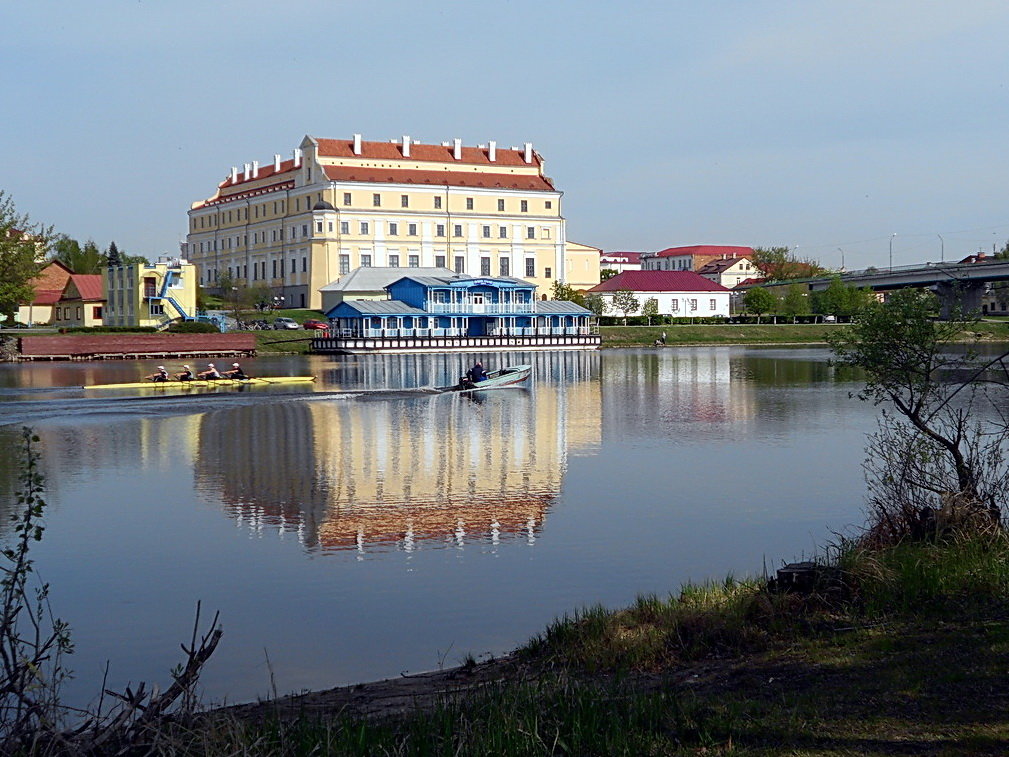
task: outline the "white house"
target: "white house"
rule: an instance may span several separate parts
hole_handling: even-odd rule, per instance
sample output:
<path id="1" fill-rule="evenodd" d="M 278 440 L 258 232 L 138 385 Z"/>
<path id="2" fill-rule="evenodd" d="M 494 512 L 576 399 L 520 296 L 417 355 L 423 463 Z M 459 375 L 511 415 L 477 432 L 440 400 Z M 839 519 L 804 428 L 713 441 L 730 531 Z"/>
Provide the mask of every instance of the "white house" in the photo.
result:
<path id="1" fill-rule="evenodd" d="M 743 257 L 718 259 L 708 263 L 696 271 L 698 274 L 714 282 L 731 289 L 743 281 L 760 275 L 759 271 L 750 259 Z"/>
<path id="2" fill-rule="evenodd" d="M 588 292 L 601 295 L 607 305 L 606 314 L 624 315 L 623 311 L 612 308 L 615 293 L 624 290 L 632 292 L 638 301 L 638 309 L 625 314 L 629 316 L 641 314 L 646 301 L 654 297 L 658 303 L 658 314 L 679 317 L 729 317 L 730 291 L 725 287 L 691 271 L 633 270 L 622 272 L 592 288 Z"/>

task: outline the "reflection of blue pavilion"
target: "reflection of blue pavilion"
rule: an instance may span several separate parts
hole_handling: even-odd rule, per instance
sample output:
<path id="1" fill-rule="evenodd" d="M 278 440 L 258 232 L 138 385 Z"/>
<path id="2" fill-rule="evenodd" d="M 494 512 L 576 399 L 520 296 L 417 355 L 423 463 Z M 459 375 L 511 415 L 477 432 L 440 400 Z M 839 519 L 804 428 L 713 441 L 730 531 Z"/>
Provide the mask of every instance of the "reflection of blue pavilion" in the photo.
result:
<path id="1" fill-rule="evenodd" d="M 592 312 L 567 300 L 536 300 L 535 285 L 519 279 L 504 277 L 496 278 L 455 275 L 451 276 L 405 276 L 386 287 L 389 300 L 345 300 L 326 313 L 331 323 L 329 335 L 313 339 L 313 352 L 376 352 L 465 350 L 596 349 L 600 341 Z"/>

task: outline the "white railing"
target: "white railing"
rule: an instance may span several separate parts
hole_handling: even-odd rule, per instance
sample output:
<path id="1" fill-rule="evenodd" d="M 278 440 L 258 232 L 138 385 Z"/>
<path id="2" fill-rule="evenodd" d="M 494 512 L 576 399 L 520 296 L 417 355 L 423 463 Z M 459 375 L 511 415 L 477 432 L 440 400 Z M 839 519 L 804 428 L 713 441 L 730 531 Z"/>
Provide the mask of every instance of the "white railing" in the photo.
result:
<path id="1" fill-rule="evenodd" d="M 426 311 L 437 313 L 463 313 L 498 314 L 532 313 L 534 307 L 532 303 L 486 303 L 459 302 L 455 303 L 428 303 Z"/>
<path id="2" fill-rule="evenodd" d="M 401 337 L 454 337 L 467 335 L 466 329 L 460 328 L 397 328 L 379 329 L 371 328 L 349 329 L 345 328 L 334 331 L 331 335 L 343 338 L 378 338 Z"/>
<path id="3" fill-rule="evenodd" d="M 511 328 L 505 327 L 490 329 L 486 332 L 488 336 L 546 336 L 569 335 L 590 335 L 593 333 L 590 326 L 575 326 L 571 327 L 515 327 Z"/>

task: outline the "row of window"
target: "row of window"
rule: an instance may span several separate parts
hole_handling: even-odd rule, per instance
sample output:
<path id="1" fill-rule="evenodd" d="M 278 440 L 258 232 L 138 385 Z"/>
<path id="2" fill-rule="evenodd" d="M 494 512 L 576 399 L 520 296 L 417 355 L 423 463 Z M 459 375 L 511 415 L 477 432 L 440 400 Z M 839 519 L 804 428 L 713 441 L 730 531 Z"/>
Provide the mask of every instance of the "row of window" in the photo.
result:
<path id="1" fill-rule="evenodd" d="M 205 215 L 193 218 L 191 222 L 192 229 L 214 227 L 220 224 L 225 225 L 250 220 L 249 207 L 240 207 L 233 210 L 221 211 L 213 216 Z M 323 200 L 322 192 L 314 197 L 310 195 L 303 198 L 298 197 L 294 199 L 294 213 L 307 212 L 312 208 L 313 203 Z M 251 206 L 253 219 L 265 218 L 269 216 L 271 201 Z M 286 214 L 287 200 L 273 200 L 272 205 L 272 217 Z M 353 207 L 353 192 L 343 192 L 343 206 Z M 382 207 L 382 194 L 372 193 L 372 207 Z M 433 195 L 433 209 L 438 210 L 442 209 L 443 196 Z M 410 195 L 402 194 L 400 198 L 400 208 L 410 208 Z M 519 213 L 529 213 L 529 201 L 524 199 L 519 201 Z M 506 200 L 497 198 L 497 212 L 506 212 Z M 474 210 L 474 198 L 468 196 L 465 200 L 466 210 Z M 544 200 L 544 210 L 552 210 L 552 200 Z"/>
<path id="2" fill-rule="evenodd" d="M 511 259 L 502 256 L 498 261 L 498 276 L 511 276 Z M 339 259 L 339 275 L 345 275 L 351 271 L 351 259 L 349 254 L 340 254 Z M 480 276 L 491 276 L 492 259 L 484 255 L 480 260 Z M 526 258 L 524 276 L 528 278 L 536 278 L 536 262 L 534 258 Z M 455 273 L 466 274 L 466 261 L 465 256 L 454 256 L 453 269 Z M 365 253 L 360 255 L 360 267 L 373 267 L 373 255 Z M 401 257 L 397 254 L 389 254 L 388 259 L 388 267 L 400 267 Z M 420 260 L 418 255 L 408 255 L 407 260 L 407 267 L 420 267 Z M 445 268 L 447 264 L 447 259 L 445 255 L 435 255 L 435 267 Z M 552 278 L 552 268 L 546 267 L 544 271 L 544 278 L 548 279 Z"/>
<path id="3" fill-rule="evenodd" d="M 686 301 L 689 311 L 696 311 L 698 308 L 698 300 L 693 298 Z M 678 312 L 680 308 L 680 301 L 674 298 L 671 302 L 671 312 Z M 713 298 L 709 300 L 709 309 L 713 311 L 717 310 L 717 300 Z"/>

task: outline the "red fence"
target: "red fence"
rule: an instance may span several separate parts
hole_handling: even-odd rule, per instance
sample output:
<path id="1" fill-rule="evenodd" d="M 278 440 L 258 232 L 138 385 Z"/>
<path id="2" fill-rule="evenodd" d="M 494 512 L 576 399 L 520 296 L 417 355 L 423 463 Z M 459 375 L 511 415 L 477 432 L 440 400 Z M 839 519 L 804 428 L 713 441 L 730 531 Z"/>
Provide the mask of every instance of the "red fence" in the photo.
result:
<path id="1" fill-rule="evenodd" d="M 250 334 L 112 334 L 44 336 L 26 336 L 19 339 L 20 360 L 78 360 L 171 357 L 250 356 L 256 353 L 256 337 Z"/>

